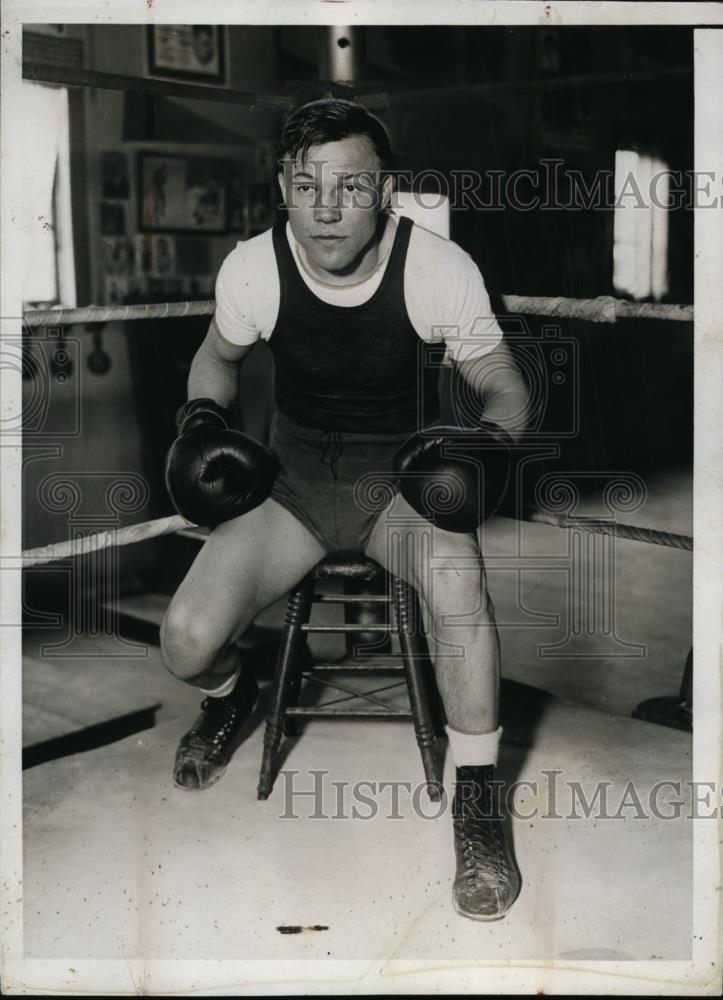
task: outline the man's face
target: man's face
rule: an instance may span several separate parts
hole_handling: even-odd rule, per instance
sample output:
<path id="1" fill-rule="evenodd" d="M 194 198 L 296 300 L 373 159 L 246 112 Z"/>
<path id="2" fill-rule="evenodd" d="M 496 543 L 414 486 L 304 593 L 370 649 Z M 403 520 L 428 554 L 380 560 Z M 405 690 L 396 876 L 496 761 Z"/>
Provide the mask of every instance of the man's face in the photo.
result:
<path id="1" fill-rule="evenodd" d="M 368 136 L 352 136 L 345 139 L 311 147 L 305 160 L 286 161 L 279 180 L 293 235 L 304 251 L 309 262 L 317 268 L 333 274 L 352 274 L 365 249 L 376 234 L 378 216 L 388 202 L 391 192 L 391 178 L 379 179 L 380 163 Z"/>

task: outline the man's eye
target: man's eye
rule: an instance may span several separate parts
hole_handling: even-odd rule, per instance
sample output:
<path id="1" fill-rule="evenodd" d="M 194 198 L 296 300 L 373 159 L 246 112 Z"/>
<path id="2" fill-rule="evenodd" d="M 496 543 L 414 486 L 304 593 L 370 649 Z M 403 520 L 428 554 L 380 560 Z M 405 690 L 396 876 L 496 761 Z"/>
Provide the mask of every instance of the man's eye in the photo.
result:
<path id="1" fill-rule="evenodd" d="M 312 186 L 307 184 L 302 185 L 297 185 L 296 190 L 303 193 L 306 193 L 312 190 Z"/>
<path id="2" fill-rule="evenodd" d="M 352 182 L 348 183 L 344 186 L 346 191 L 351 192 L 355 191 L 356 189 L 356 185 Z"/>

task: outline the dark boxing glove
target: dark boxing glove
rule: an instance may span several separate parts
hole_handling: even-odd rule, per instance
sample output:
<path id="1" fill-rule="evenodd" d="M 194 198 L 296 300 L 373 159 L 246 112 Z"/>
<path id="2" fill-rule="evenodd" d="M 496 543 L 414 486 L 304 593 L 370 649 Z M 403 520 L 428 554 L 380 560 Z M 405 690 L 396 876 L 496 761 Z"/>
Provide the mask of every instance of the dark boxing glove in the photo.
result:
<path id="1" fill-rule="evenodd" d="M 178 512 L 189 521 L 212 527 L 254 509 L 268 497 L 279 470 L 279 464 L 274 452 L 246 434 L 229 428 L 226 410 L 209 398 L 190 400 L 179 410 L 176 417 L 178 436 L 170 448 L 166 461 L 165 476 L 168 492 Z"/>
<path id="2" fill-rule="evenodd" d="M 512 476 L 512 440 L 507 432 L 493 422 L 484 420 L 478 428 L 466 429 L 438 426 L 413 435 L 396 453 L 393 463 L 393 471 L 400 476 L 400 491 L 412 508 L 427 520 L 448 532 L 471 533 L 496 512 L 505 499 Z"/>

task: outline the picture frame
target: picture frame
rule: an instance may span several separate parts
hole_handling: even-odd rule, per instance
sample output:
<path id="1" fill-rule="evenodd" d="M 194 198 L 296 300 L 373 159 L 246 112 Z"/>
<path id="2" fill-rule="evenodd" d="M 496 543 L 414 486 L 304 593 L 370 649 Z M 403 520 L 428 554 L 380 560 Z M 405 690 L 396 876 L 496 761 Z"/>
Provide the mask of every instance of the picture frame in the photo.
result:
<path id="1" fill-rule="evenodd" d="M 225 26 L 189 24 L 185 25 L 156 24 L 147 26 L 147 62 L 149 75 L 200 81 L 222 85 L 226 84 Z"/>
<path id="2" fill-rule="evenodd" d="M 138 157 L 138 229 L 143 233 L 221 234 L 228 231 L 228 161 L 209 157 L 153 152 L 139 152 Z"/>

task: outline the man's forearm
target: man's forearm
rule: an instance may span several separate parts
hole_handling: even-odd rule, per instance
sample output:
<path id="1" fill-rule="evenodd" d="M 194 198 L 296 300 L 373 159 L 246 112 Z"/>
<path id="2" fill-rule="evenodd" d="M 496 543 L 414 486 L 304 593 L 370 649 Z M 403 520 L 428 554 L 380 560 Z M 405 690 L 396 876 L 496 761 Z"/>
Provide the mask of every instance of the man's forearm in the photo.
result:
<path id="1" fill-rule="evenodd" d="M 526 383 L 506 343 L 502 340 L 493 351 L 485 355 L 462 362 L 458 367 L 458 372 L 465 387 L 459 386 L 456 391 L 471 392 L 481 405 L 485 418 L 496 423 L 509 434 L 516 444 L 527 430 L 530 416 L 530 394 Z"/>
<path id="2" fill-rule="evenodd" d="M 522 385 L 498 390 L 485 396 L 484 417 L 495 422 L 507 432 L 516 444 L 522 436 L 529 421 L 529 393 L 526 386 Z"/>
<path id="3" fill-rule="evenodd" d="M 238 389 L 238 378 L 239 366 L 238 362 L 231 362 L 209 355 L 201 348 L 194 357 L 190 369 L 188 381 L 188 399 L 206 397 L 211 398 L 224 407 L 228 407 L 235 400 Z"/>

